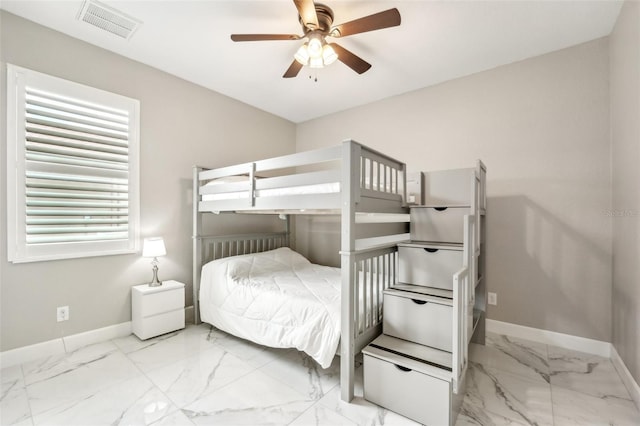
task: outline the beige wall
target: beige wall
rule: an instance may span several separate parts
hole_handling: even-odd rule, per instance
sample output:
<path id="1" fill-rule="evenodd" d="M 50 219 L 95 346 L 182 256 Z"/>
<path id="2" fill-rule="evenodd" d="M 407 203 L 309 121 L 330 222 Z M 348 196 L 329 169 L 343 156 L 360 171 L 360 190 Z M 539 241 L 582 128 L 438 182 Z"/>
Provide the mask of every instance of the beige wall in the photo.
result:
<path id="1" fill-rule="evenodd" d="M 640 3 L 628 0 L 623 6 L 614 30 L 610 38 L 611 109 L 613 190 L 613 282 L 613 344 L 636 381 L 640 383 L 640 182 Z"/>
<path id="2" fill-rule="evenodd" d="M 168 255 L 160 260 L 160 279 L 176 279 L 187 283 L 187 304 L 191 305 L 191 174 L 193 164 L 214 167 L 294 152 L 296 125 L 242 103 L 130 60 L 48 29 L 5 12 L 0 12 L 2 85 L 0 129 L 5 129 L 6 113 L 5 106 L 6 62 L 138 99 L 141 103 L 141 237 L 160 235 L 165 238 Z M 6 350 L 80 332 L 130 321 L 130 286 L 151 280 L 151 266 L 139 254 L 20 264 L 7 264 L 6 241 L 6 133 L 1 131 L 0 191 L 0 239 L 1 333 L 0 350 Z M 252 217 L 240 222 L 222 218 L 212 221 L 227 233 L 253 227 L 257 218 Z M 56 324 L 56 306 L 70 306 L 70 321 Z M 269 221 L 269 225 L 278 226 L 277 221 Z"/>
<path id="3" fill-rule="evenodd" d="M 338 143 L 345 138 L 352 138 L 407 162 L 409 170 L 431 170 L 473 166 L 478 157 L 488 166 L 487 270 L 488 290 L 498 294 L 498 306 L 489 306 L 488 317 L 492 319 L 606 341 L 611 339 L 611 220 L 606 214 L 610 207 L 608 52 L 607 38 L 595 41 L 427 88 L 297 125 L 297 151 Z M 318 257 L 326 257 L 322 245 L 337 247 L 338 242 L 315 238 L 314 229 L 329 226 L 321 218 L 317 224 L 306 218 L 297 222 L 299 247 Z"/>

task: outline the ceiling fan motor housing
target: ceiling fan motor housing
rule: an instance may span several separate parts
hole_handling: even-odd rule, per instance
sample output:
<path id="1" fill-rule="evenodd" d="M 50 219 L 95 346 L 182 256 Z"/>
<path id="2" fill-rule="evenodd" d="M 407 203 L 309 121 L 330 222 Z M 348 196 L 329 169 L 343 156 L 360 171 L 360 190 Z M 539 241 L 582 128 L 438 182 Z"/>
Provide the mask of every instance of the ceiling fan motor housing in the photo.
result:
<path id="1" fill-rule="evenodd" d="M 334 14 L 331 8 L 323 4 L 316 3 L 315 6 L 317 17 L 318 24 L 318 28 L 308 28 L 304 23 L 301 16 L 299 14 L 299 21 L 302 27 L 305 34 L 311 31 L 315 30 L 323 34 L 323 35 L 327 35 L 331 29 L 332 23 L 333 25 Z"/>

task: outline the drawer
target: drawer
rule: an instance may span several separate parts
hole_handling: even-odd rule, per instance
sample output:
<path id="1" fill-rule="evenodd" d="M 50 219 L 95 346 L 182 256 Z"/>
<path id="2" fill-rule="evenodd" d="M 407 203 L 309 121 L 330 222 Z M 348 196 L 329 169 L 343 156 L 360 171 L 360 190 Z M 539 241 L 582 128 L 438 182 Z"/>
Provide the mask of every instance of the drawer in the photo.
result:
<path id="1" fill-rule="evenodd" d="M 460 243 L 464 243 L 464 216 L 470 214 L 470 207 L 412 207 L 410 213 L 410 237 L 412 241 L 426 241 L 437 242 Z"/>
<path id="2" fill-rule="evenodd" d="M 437 249 L 416 245 L 399 245 L 399 266 L 398 279 L 400 283 L 418 285 L 452 290 L 453 282 L 453 275 L 463 267 L 463 250 Z"/>
<path id="3" fill-rule="evenodd" d="M 144 294 L 137 292 L 133 292 L 133 306 L 140 310 L 136 313 L 143 317 L 150 316 L 185 307 L 185 296 L 184 287 L 175 288 Z"/>
<path id="4" fill-rule="evenodd" d="M 185 315 L 184 308 L 183 308 L 148 317 L 140 318 L 133 318 L 132 323 L 132 327 L 133 333 L 137 335 L 140 339 L 146 339 L 180 329 L 185 328 Z"/>
<path id="5" fill-rule="evenodd" d="M 474 168 L 459 169 L 425 172 L 424 175 L 424 205 L 470 205 L 472 200 L 472 189 L 475 182 L 475 175 L 476 173 Z"/>
<path id="6" fill-rule="evenodd" d="M 452 332 L 453 328 L 452 315 L 452 306 L 428 301 L 416 294 L 407 293 L 407 297 L 396 295 L 403 292 L 395 292 L 395 294 L 384 293 L 383 333 L 395 337 L 450 352 L 452 351 Z"/>
<path id="7" fill-rule="evenodd" d="M 395 363 L 366 354 L 364 354 L 364 398 L 374 403 L 425 425 L 452 425 L 451 382 L 434 377 Z"/>

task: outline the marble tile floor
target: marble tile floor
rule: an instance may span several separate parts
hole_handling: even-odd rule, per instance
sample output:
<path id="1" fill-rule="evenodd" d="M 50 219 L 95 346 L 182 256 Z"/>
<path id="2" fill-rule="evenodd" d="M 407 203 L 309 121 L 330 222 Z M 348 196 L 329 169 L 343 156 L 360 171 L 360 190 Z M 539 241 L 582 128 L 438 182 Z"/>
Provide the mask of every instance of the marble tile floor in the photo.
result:
<path id="1" fill-rule="evenodd" d="M 142 342 L 134 335 L 77 349 L 63 356 L 50 357 L 1 370 L 0 425 L 58 425 L 71 426 L 116 425 L 315 425 L 416 425 L 411 420 L 372 404 L 362 398 L 362 366 L 358 368 L 356 397 L 349 405 L 339 400 L 339 358 L 327 369 L 323 369 L 307 356 L 295 350 L 265 348 L 234 337 L 206 325 L 200 325 Z M 466 395 L 456 425 L 640 425 L 640 415 L 609 359 L 500 335 L 489 334 L 486 346 L 472 345 Z"/>

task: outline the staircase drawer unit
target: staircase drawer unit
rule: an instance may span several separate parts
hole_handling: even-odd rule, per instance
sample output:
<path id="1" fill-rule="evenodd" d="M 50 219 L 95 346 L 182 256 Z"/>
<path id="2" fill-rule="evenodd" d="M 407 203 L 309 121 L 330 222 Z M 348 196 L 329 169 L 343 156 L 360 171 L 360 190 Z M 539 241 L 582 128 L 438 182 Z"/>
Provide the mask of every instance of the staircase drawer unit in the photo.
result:
<path id="1" fill-rule="evenodd" d="M 452 300 L 444 298 L 430 296 L 412 292 L 389 289 L 384 292 L 383 334 L 450 352 L 452 351 Z"/>
<path id="2" fill-rule="evenodd" d="M 419 204 L 410 207 L 410 240 L 398 244 L 397 280 L 383 291 L 382 333 L 363 349 L 364 398 L 372 402 L 425 425 L 454 426 L 465 395 L 467 370 L 469 363 L 469 342 L 485 344 L 486 286 L 484 276 L 484 220 L 486 212 L 486 197 L 485 193 L 486 167 L 479 160 L 475 168 L 420 173 L 416 181 L 422 183 Z"/>
<path id="3" fill-rule="evenodd" d="M 464 216 L 470 214 L 470 207 L 412 207 L 410 213 L 411 228 L 410 229 L 410 237 L 412 241 L 423 241 L 427 242 L 432 241 L 451 243 L 463 243 L 464 239 Z"/>
<path id="4" fill-rule="evenodd" d="M 463 267 L 463 252 L 461 246 L 438 244 L 423 245 L 423 244 L 402 243 L 398 244 L 399 250 L 399 271 L 398 278 L 399 282 L 403 283 L 444 289 L 448 290 L 452 290 L 452 276 Z"/>

